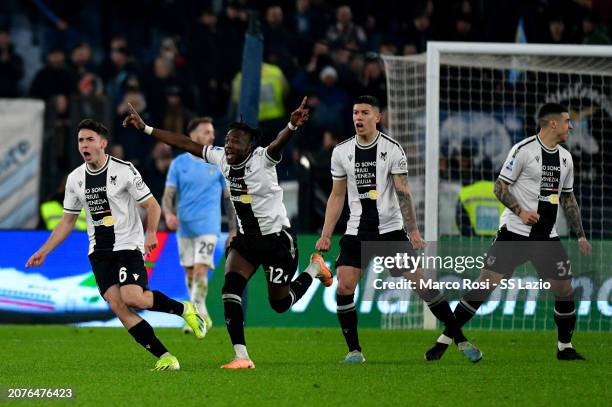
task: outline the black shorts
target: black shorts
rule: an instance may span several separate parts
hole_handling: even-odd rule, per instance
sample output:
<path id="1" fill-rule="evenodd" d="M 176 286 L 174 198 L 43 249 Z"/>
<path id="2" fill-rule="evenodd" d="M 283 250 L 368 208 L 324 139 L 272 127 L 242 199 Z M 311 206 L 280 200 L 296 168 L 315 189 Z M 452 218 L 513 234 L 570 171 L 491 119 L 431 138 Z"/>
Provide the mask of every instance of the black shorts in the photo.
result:
<path id="1" fill-rule="evenodd" d="M 144 263 L 143 254 L 138 250 L 123 250 L 119 251 L 102 251 L 94 252 L 88 256 L 101 295 L 104 296 L 105 292 L 113 285 L 118 284 L 121 286 L 132 284 L 138 285 L 145 290 L 148 288 L 148 278 Z"/>
<path id="2" fill-rule="evenodd" d="M 230 250 L 235 250 L 257 269 L 261 264 L 266 274 L 266 279 L 270 284 L 282 286 L 289 285 L 298 267 L 298 256 L 297 237 L 292 229 L 288 228 L 276 233 L 260 236 L 254 236 L 238 235 L 233 238 L 226 253 L 226 257 Z"/>
<path id="3" fill-rule="evenodd" d="M 340 253 L 335 262 L 335 267 L 348 266 L 362 269 L 361 248 L 361 241 L 382 241 L 409 242 L 409 238 L 404 230 L 397 230 L 392 232 L 371 236 L 344 235 L 340 241 Z M 410 256 L 419 256 L 409 243 L 405 252 Z M 395 272 L 391 274 L 395 277 Z"/>
<path id="4" fill-rule="evenodd" d="M 489 250 L 485 262 L 485 269 L 501 274 L 507 278 L 511 277 L 517 267 L 530 260 L 539 275 L 542 279 L 564 280 L 572 278 L 570 261 L 563 245 L 558 237 L 537 240 L 508 231 L 504 225 L 498 232 L 496 237 Z"/>

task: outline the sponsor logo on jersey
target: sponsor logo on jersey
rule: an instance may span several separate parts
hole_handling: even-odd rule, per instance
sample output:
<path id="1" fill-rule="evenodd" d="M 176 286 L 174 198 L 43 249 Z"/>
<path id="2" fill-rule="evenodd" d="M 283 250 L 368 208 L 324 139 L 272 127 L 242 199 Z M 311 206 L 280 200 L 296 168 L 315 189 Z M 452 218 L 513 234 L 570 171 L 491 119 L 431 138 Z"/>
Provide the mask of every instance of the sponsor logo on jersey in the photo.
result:
<path id="1" fill-rule="evenodd" d="M 552 195 L 544 196 L 540 195 L 538 199 L 540 200 L 538 201 L 548 202 L 555 205 L 558 205 L 559 201 L 559 197 L 558 194 L 550 194 Z"/>
<path id="2" fill-rule="evenodd" d="M 245 204 L 249 204 L 252 203 L 252 196 L 247 194 L 241 194 L 243 195 L 236 196 L 232 196 L 229 198 L 233 201 L 240 202 Z"/>
<path id="3" fill-rule="evenodd" d="M 114 226 L 115 222 L 114 216 L 110 215 L 106 216 L 101 219 L 96 221 L 92 221 L 92 225 L 95 227 L 96 226 L 105 226 L 107 227 Z"/>
<path id="4" fill-rule="evenodd" d="M 377 200 L 378 196 L 378 192 L 375 190 L 371 190 L 365 193 L 358 194 L 359 199 L 364 199 Z"/>

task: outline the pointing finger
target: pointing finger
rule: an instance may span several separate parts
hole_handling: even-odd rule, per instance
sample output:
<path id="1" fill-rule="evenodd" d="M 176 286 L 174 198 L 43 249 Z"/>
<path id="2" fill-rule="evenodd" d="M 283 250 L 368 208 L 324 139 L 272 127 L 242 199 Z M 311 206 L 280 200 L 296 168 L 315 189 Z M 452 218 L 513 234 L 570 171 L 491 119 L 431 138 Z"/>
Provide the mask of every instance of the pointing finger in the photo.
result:
<path id="1" fill-rule="evenodd" d="M 305 96 L 302 101 L 299 107 L 299 109 L 303 109 L 305 106 L 307 101 L 307 97 Z"/>

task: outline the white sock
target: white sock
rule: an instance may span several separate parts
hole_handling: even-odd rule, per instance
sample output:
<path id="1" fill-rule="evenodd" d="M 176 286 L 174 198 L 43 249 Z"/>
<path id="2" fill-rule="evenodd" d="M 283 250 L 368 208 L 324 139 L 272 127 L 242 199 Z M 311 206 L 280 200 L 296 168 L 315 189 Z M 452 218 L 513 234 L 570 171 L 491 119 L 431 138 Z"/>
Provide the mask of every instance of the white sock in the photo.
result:
<path id="1" fill-rule="evenodd" d="M 439 343 L 440 343 L 448 345 L 452 344 L 453 339 L 443 334 L 437 339 L 438 344 Z"/>
<path id="2" fill-rule="evenodd" d="M 573 348 L 572 343 L 566 343 L 558 342 L 558 350 L 561 351 L 562 351 L 567 348 Z"/>
<path id="3" fill-rule="evenodd" d="M 304 272 L 309 274 L 315 280 L 320 272 L 320 266 L 316 263 L 311 263 L 304 271 Z"/>
<path id="4" fill-rule="evenodd" d="M 246 346 L 241 344 L 235 344 L 234 347 L 236 358 L 250 360 L 250 358 L 248 354 Z"/>

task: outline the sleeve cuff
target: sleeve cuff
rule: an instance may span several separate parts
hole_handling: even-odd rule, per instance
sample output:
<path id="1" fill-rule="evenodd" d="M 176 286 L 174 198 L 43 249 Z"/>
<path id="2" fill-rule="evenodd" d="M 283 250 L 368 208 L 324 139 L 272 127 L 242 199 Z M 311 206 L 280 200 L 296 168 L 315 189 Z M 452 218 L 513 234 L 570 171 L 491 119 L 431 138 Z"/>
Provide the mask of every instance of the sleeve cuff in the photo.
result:
<path id="1" fill-rule="evenodd" d="M 505 181 L 510 182 L 508 183 L 512 184 L 516 181 L 512 179 L 501 174 L 500 173 L 499 178 L 500 178 Z"/>
<path id="2" fill-rule="evenodd" d="M 137 200 L 138 203 L 142 202 L 144 200 L 153 194 L 150 192 L 146 194 L 142 197 L 138 199 Z"/>
<path id="3" fill-rule="evenodd" d="M 562 192 L 573 192 L 573 187 L 569 188 L 562 188 Z"/>
<path id="4" fill-rule="evenodd" d="M 269 161 L 275 165 L 279 163 L 282 159 L 282 154 L 279 160 L 276 160 L 271 157 L 268 153 L 267 147 L 265 151 L 265 156 Z"/>
<path id="5" fill-rule="evenodd" d="M 397 171 L 392 171 L 391 174 L 394 175 L 401 175 L 406 174 L 409 172 L 406 170 L 395 170 Z"/>
<path id="6" fill-rule="evenodd" d="M 209 146 L 207 145 L 203 147 L 202 158 L 203 158 L 205 162 L 209 163 L 208 159 L 207 158 L 207 154 Z"/>
<path id="7" fill-rule="evenodd" d="M 76 214 L 80 214 L 81 209 L 73 209 L 65 208 L 63 209 L 65 213 Z"/>
<path id="8" fill-rule="evenodd" d="M 338 180 L 342 180 L 347 178 L 347 176 L 345 175 L 336 175 L 332 174 L 332 179 Z"/>

